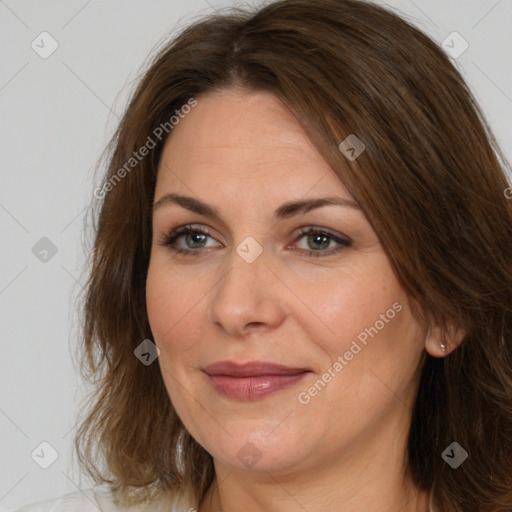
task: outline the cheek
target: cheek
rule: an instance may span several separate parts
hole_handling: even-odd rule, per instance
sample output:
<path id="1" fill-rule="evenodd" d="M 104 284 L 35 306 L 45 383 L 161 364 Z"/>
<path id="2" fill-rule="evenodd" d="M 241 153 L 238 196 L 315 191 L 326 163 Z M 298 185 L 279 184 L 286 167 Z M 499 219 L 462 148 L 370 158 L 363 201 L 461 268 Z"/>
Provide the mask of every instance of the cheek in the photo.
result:
<path id="1" fill-rule="evenodd" d="M 160 350 L 158 361 L 161 371 L 163 380 L 169 396 L 180 417 L 187 417 L 187 409 L 182 391 L 184 382 L 189 392 L 193 391 L 192 383 L 187 380 L 186 369 L 182 364 L 183 358 L 194 346 L 193 340 L 198 336 L 193 320 L 200 305 L 192 296 L 194 292 L 185 285 L 183 276 L 166 266 L 153 261 L 148 268 L 146 287 L 146 305 L 148 318 L 154 341 Z"/>
<path id="2" fill-rule="evenodd" d="M 183 318 L 186 312 L 185 307 L 186 301 L 184 295 L 187 289 L 180 281 L 179 276 L 168 270 L 163 271 L 164 267 L 157 262 L 151 262 L 148 271 L 146 286 L 146 305 L 149 322 L 155 341 L 158 346 L 166 345 L 166 339 L 169 339 L 179 324 L 180 318 Z"/>
<path id="3" fill-rule="evenodd" d="M 173 301 L 172 293 L 164 276 L 161 275 L 155 265 L 150 265 L 148 272 L 146 283 L 146 307 L 150 325 L 153 335 L 158 339 L 166 321 L 166 316 L 165 311 L 169 312 L 169 306 Z"/>
<path id="4" fill-rule="evenodd" d="M 146 306 L 151 326 L 157 331 L 161 331 L 163 327 L 169 328 L 181 318 L 185 314 L 190 297 L 194 292 L 193 288 L 196 281 L 176 270 L 176 267 L 169 263 L 164 256 L 158 253 L 152 256 L 147 273 L 146 286 Z"/>
<path id="5" fill-rule="evenodd" d="M 201 330 L 204 330 L 204 321 L 206 297 L 209 287 L 202 279 L 197 279 L 178 271 L 174 271 L 168 263 L 155 261 L 149 265 L 146 286 L 146 305 L 149 323 L 156 344 L 162 352 L 160 359 L 162 364 L 168 367 L 171 361 L 176 361 L 175 355 L 184 355 L 187 351 L 192 350 L 201 338 Z"/>
<path id="6" fill-rule="evenodd" d="M 337 276 L 335 287 L 332 281 L 323 283 L 324 293 L 315 293 L 314 302 L 318 316 L 328 328 L 326 336 L 320 337 L 317 344 L 330 360 L 323 370 L 335 375 L 326 394 L 318 400 L 317 406 L 325 412 L 321 405 L 325 400 L 331 407 L 343 402 L 355 420 L 360 413 L 379 410 L 392 405 L 394 394 L 401 396 L 409 386 L 422 351 L 422 333 L 409 308 L 407 295 L 401 287 L 386 259 L 376 256 L 372 264 L 360 269 L 353 267 L 350 271 Z M 330 383 L 331 375 L 323 374 Z"/>
<path id="7" fill-rule="evenodd" d="M 359 336 L 364 342 L 365 334 L 370 339 L 369 331 L 374 334 L 377 329 L 379 338 L 396 334 L 399 325 L 406 315 L 402 312 L 406 309 L 406 295 L 399 284 L 386 258 L 381 253 L 360 257 L 361 265 L 354 264 L 346 271 L 335 276 L 329 275 L 315 283 L 304 296 L 309 297 L 308 304 L 316 319 L 320 319 L 325 329 L 324 348 L 333 358 L 349 349 L 351 344 Z"/>

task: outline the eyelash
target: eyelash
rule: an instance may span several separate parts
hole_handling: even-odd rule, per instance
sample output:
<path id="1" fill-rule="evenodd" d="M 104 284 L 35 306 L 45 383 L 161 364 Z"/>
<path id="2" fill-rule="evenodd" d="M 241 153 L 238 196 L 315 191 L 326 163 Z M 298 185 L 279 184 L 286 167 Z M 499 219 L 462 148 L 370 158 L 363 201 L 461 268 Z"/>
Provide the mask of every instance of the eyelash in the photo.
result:
<path id="1" fill-rule="evenodd" d="M 157 244 L 167 247 L 177 254 L 182 254 L 188 256 L 198 256 L 201 251 L 198 249 L 182 249 L 174 246 L 177 239 L 184 234 L 203 234 L 212 237 L 207 230 L 195 228 L 191 225 L 185 225 L 174 230 L 167 234 Z M 349 239 L 343 239 L 325 230 L 319 228 L 307 227 L 300 230 L 297 240 L 306 235 L 317 234 L 328 237 L 339 244 L 337 247 L 326 250 L 309 251 L 309 258 L 310 257 L 324 257 L 332 255 L 339 252 L 345 248 L 351 247 L 352 243 Z M 307 250 L 303 249 L 301 251 L 308 252 Z"/>

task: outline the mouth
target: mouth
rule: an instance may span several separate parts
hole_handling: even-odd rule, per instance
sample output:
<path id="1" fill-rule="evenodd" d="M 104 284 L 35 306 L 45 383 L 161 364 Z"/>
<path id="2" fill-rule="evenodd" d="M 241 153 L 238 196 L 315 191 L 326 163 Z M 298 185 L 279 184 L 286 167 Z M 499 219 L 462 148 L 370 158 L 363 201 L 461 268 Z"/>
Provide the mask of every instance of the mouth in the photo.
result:
<path id="1" fill-rule="evenodd" d="M 229 361 L 222 361 L 208 366 L 203 370 L 207 375 L 215 391 L 226 397 L 245 401 L 258 399 L 293 386 L 311 373 L 310 369 L 302 367 L 291 367 L 279 364 L 256 361 L 244 364 L 240 364 Z"/>

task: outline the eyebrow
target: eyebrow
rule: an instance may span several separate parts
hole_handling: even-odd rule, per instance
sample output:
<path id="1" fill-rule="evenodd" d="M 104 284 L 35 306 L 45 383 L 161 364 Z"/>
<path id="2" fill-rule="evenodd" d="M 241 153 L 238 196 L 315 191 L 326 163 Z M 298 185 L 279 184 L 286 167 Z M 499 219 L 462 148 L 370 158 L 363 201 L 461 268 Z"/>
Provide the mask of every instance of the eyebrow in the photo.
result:
<path id="1" fill-rule="evenodd" d="M 298 214 L 303 214 L 315 209 L 329 205 L 350 207 L 362 211 L 361 206 L 356 201 L 349 199 L 333 196 L 335 197 L 327 197 L 293 201 L 285 203 L 275 210 L 274 215 L 274 219 L 285 219 Z M 224 221 L 218 209 L 196 198 L 173 193 L 168 193 L 161 197 L 153 206 L 153 212 L 167 205 L 176 204 L 191 211 L 204 216 L 218 219 Z"/>

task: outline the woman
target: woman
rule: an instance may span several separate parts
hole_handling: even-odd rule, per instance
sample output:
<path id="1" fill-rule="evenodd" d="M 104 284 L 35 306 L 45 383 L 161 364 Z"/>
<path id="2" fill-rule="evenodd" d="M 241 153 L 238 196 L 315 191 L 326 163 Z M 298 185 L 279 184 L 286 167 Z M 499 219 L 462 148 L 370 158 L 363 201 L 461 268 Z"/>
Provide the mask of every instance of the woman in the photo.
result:
<path id="1" fill-rule="evenodd" d="M 138 86 L 112 142 L 107 176 L 94 195 L 101 200 L 90 276 L 84 303 L 84 376 L 97 379 L 97 392 L 75 440 L 80 463 L 97 484 L 110 484 L 109 490 L 69 495 L 58 502 L 59 510 L 101 510 L 127 510 L 132 503 L 142 510 L 255 511 L 259 510 L 453 512 L 512 510 L 512 272 L 512 206 L 507 197 L 506 161 L 467 86 L 444 52 L 421 32 L 387 10 L 360 0 L 283 0 L 251 13 L 212 16 L 191 26 L 158 53 Z M 23 510 L 47 510 L 53 503 Z"/>

